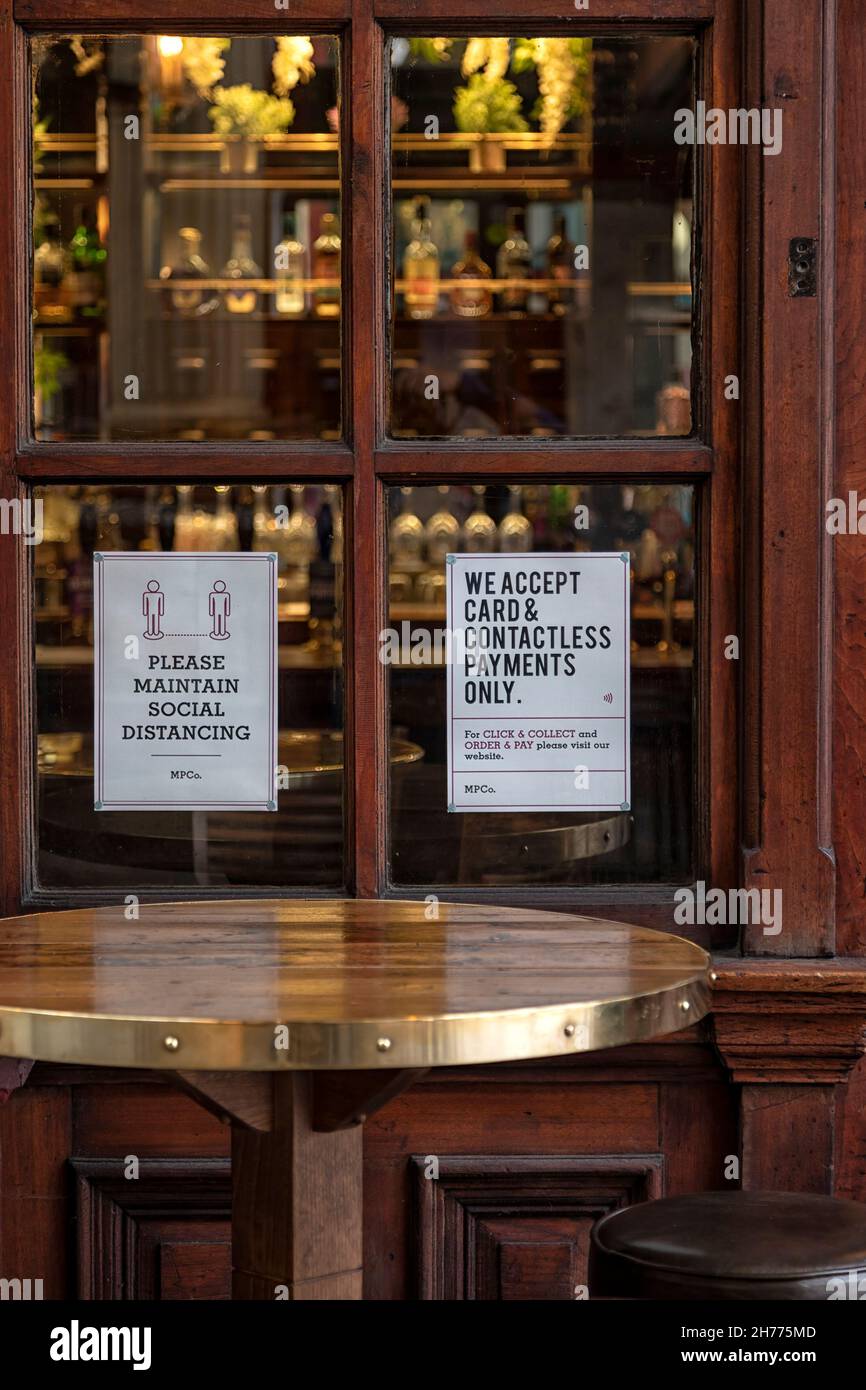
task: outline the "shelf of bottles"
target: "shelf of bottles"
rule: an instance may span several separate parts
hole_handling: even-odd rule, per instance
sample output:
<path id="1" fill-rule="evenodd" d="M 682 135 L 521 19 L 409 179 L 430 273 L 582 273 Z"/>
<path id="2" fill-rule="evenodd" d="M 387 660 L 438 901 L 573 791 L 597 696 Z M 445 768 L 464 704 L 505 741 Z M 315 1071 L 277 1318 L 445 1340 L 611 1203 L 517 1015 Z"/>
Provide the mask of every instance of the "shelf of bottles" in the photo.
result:
<path id="1" fill-rule="evenodd" d="M 394 39 L 391 46 L 393 96 L 392 435 L 398 438 L 690 434 L 691 404 L 694 171 L 690 151 L 674 144 L 675 110 L 693 104 L 693 42 L 671 36 L 575 39 L 550 37 Z"/>
<path id="2" fill-rule="evenodd" d="M 446 555 L 460 552 L 480 554 L 602 550 L 628 552 L 631 562 L 633 655 L 635 663 L 691 665 L 694 640 L 694 538 L 691 488 L 640 485 L 510 485 L 450 486 L 392 489 L 389 537 L 391 620 L 440 625 L 445 624 Z"/>
<path id="3" fill-rule="evenodd" d="M 90 664 L 93 644 L 92 570 L 94 550 L 137 550 L 142 552 L 273 551 L 279 556 L 278 610 L 282 665 L 336 666 L 340 664 L 342 641 L 343 524 L 341 490 L 335 486 L 191 486 L 67 487 L 54 485 L 36 491 L 42 507 L 43 541 L 35 550 L 35 607 L 37 666 Z"/>
<path id="4" fill-rule="evenodd" d="M 205 38 L 157 35 L 85 39 L 54 35 L 34 40 L 34 428 L 39 439 L 333 440 L 341 438 L 341 369 L 342 263 L 337 40 L 329 38 Z"/>

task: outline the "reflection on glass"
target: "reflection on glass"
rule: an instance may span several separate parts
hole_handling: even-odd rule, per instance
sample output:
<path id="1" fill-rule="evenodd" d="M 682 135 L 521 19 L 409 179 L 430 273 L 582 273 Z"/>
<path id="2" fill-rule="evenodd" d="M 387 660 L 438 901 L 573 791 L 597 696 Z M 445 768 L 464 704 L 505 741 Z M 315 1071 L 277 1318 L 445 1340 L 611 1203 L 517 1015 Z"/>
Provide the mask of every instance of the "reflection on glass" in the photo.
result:
<path id="1" fill-rule="evenodd" d="M 612 484 L 582 485 L 462 486 L 391 489 L 390 630 L 397 634 L 398 659 L 390 669 L 391 735 L 423 749 L 423 759 L 391 767 L 390 878 L 396 885 L 473 885 L 666 883 L 689 882 L 694 874 L 695 618 L 695 495 L 692 486 Z M 445 509 L 458 528 L 448 533 L 450 552 L 628 551 L 631 557 L 632 713 L 632 810 L 628 813 L 447 813 L 446 669 L 441 659 L 446 618 L 445 560 L 442 550 Z"/>
<path id="2" fill-rule="evenodd" d="M 693 106 L 694 41 L 669 35 L 621 38 L 608 35 L 591 38 L 398 38 L 391 40 L 394 252 L 391 433 L 398 438 L 441 436 L 688 435 L 691 431 L 693 151 L 674 142 L 675 111 Z"/>
<path id="3" fill-rule="evenodd" d="M 341 490 L 333 486 L 43 487 L 43 541 L 35 550 L 35 636 L 39 806 L 37 879 L 40 887 L 340 887 L 343 882 L 343 715 L 342 670 L 343 561 Z M 276 551 L 279 556 L 279 762 L 285 770 L 278 785 L 278 812 L 93 812 L 93 551 Z M 395 747 L 395 757 L 407 759 L 421 754 L 407 742 Z"/>
<path id="4" fill-rule="evenodd" d="M 328 37 L 52 36 L 32 40 L 34 103 L 34 427 L 39 440 L 203 440 L 334 439 L 340 436 L 341 247 L 339 233 L 338 42 Z"/>

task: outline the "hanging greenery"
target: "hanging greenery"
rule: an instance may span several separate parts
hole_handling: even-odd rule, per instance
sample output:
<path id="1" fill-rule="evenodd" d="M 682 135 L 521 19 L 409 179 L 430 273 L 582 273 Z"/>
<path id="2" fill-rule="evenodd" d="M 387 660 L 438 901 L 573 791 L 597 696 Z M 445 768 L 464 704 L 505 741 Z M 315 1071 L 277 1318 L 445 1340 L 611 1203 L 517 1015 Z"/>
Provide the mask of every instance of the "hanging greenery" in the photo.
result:
<path id="1" fill-rule="evenodd" d="M 277 39 L 277 50 L 273 58 L 274 90 L 280 97 L 286 97 L 300 82 L 305 83 L 315 76 L 316 70 L 313 60 L 314 48 L 309 37 L 293 36 L 284 36 Z"/>
<path id="2" fill-rule="evenodd" d="M 532 113 L 551 144 L 568 121 L 585 113 L 589 105 L 588 86 L 591 64 L 592 39 L 541 37 L 518 39 L 515 44 L 512 68 L 515 73 L 523 73 L 533 66 L 537 69 L 540 97 Z"/>
<path id="3" fill-rule="evenodd" d="M 508 70 L 510 58 L 510 40 L 506 37 L 472 37 L 467 42 L 461 65 L 462 76 L 466 77 L 483 70 L 484 76 L 491 82 L 504 78 Z"/>
<path id="4" fill-rule="evenodd" d="M 206 99 L 212 98 L 214 88 L 222 81 L 225 71 L 225 59 L 222 55 L 231 47 L 231 39 L 221 37 L 184 37 L 181 58 L 184 74 L 201 98 Z"/>
<path id="5" fill-rule="evenodd" d="M 411 38 L 409 42 L 410 57 L 415 61 L 422 61 L 434 64 L 446 61 L 450 57 L 452 47 L 455 41 L 453 38 L 440 37 L 436 38 Z"/>
<path id="6" fill-rule="evenodd" d="M 82 77 L 98 69 L 103 65 L 105 54 L 101 42 L 97 39 L 85 38 L 80 35 L 75 35 L 70 40 L 70 47 L 77 60 L 75 68 L 76 75 Z"/>

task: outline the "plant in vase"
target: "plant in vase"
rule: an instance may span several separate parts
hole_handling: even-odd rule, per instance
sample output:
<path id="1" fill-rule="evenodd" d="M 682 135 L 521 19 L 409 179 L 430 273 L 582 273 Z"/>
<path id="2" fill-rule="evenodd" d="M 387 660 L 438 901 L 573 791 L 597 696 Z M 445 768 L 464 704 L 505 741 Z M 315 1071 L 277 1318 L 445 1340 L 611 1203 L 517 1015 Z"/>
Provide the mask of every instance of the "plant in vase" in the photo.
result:
<path id="1" fill-rule="evenodd" d="M 69 365 L 69 360 L 65 354 L 46 346 L 40 342 L 34 353 L 34 422 L 37 429 L 50 425 L 48 417 L 51 413 L 47 408 L 61 389 L 63 372 Z"/>
<path id="2" fill-rule="evenodd" d="M 514 84 L 502 77 L 489 78 L 484 72 L 477 72 L 470 76 L 466 86 L 455 89 L 454 116 L 458 131 L 483 135 L 524 132 L 528 130 L 528 124 L 522 114 L 522 100 Z M 471 166 L 475 172 L 482 170 L 503 170 L 505 166 L 505 152 L 500 143 L 483 141 L 471 150 Z"/>
<path id="3" fill-rule="evenodd" d="M 237 173 L 253 173 L 257 164 L 257 151 L 252 141 L 271 135 L 284 134 L 295 119 L 295 108 L 289 97 L 277 97 L 246 84 L 231 87 L 217 87 L 212 94 L 214 103 L 209 110 L 209 116 L 217 134 L 230 139 L 223 153 L 222 172 Z"/>

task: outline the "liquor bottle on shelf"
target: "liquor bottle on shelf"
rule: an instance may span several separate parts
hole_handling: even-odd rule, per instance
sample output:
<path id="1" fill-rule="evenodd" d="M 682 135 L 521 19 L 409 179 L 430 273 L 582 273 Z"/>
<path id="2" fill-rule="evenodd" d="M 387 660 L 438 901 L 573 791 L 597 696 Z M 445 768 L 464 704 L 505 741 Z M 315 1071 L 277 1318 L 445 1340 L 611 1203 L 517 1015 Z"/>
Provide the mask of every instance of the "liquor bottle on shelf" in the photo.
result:
<path id="1" fill-rule="evenodd" d="M 480 318 L 489 314 L 493 306 L 492 292 L 482 284 L 473 284 L 466 287 L 456 286 L 451 290 L 450 301 L 452 310 L 457 316 L 465 318 Z M 456 280 L 483 281 L 491 279 L 491 270 L 478 253 L 478 234 L 470 229 L 465 236 L 465 249 L 462 257 L 453 267 L 452 278 Z"/>
<path id="2" fill-rule="evenodd" d="M 332 520 L 332 549 L 330 558 L 337 567 L 342 566 L 343 554 L 343 529 L 342 496 L 341 488 L 337 485 L 329 484 L 324 489 L 326 502 L 330 505 Z"/>
<path id="3" fill-rule="evenodd" d="M 287 524 L 283 530 L 282 544 L 279 548 L 288 566 L 298 569 L 307 569 L 318 552 L 316 520 L 306 506 L 306 489 L 300 485 L 292 485 L 290 489 L 292 508 Z"/>
<path id="4" fill-rule="evenodd" d="M 159 543 L 159 547 L 162 551 L 171 552 L 175 547 L 175 533 L 177 517 L 177 501 L 171 489 L 166 486 L 160 496 L 157 513 L 157 531 Z"/>
<path id="5" fill-rule="evenodd" d="M 201 255 L 202 233 L 195 227 L 182 227 L 178 234 L 182 245 L 177 261 L 163 267 L 160 272 L 160 279 L 167 282 L 167 300 L 170 311 L 186 318 L 202 318 L 215 311 L 220 299 L 212 290 L 192 284 L 186 284 L 182 287 L 172 287 L 170 281 L 192 282 L 209 280 L 211 273 L 210 268 Z"/>
<path id="6" fill-rule="evenodd" d="M 137 548 L 141 551 L 150 553 L 160 551 L 159 513 L 157 499 L 158 488 L 149 485 L 145 490 L 144 515 L 146 529 L 145 534 L 139 541 Z"/>
<path id="7" fill-rule="evenodd" d="M 75 214 L 76 230 L 69 244 L 69 263 L 63 283 L 63 288 L 72 307 L 84 317 L 97 318 L 105 313 L 105 283 L 107 251 L 101 242 L 93 214 L 80 205 Z"/>
<path id="8" fill-rule="evenodd" d="M 532 272 L 532 255 L 525 231 L 526 222 L 525 213 L 522 209 L 511 209 L 508 215 L 507 236 L 499 250 L 497 260 L 497 278 L 502 281 L 515 282 L 500 291 L 500 303 L 503 311 L 512 314 L 523 314 L 527 311 L 529 295 L 528 281 Z"/>
<path id="9" fill-rule="evenodd" d="M 252 234 L 251 219 L 248 214 L 238 214 L 235 219 L 233 241 L 230 257 L 222 272 L 222 278 L 240 281 L 262 280 L 262 271 L 252 256 Z M 249 315 L 256 311 L 259 301 L 258 288 L 248 286 L 225 290 L 223 294 L 225 308 L 232 314 Z"/>
<path id="10" fill-rule="evenodd" d="M 213 517 L 198 504 L 193 508 L 193 487 L 189 485 L 178 485 L 177 489 L 178 501 L 174 532 L 174 543 L 176 551 L 185 552 L 207 550 L 211 548 L 210 539 Z"/>
<path id="11" fill-rule="evenodd" d="M 328 319 L 339 318 L 341 310 L 341 239 L 338 220 L 333 212 L 323 214 L 320 234 L 313 246 L 313 275 L 315 280 L 327 282 L 316 287 L 313 293 L 313 310 L 315 317 Z"/>
<path id="12" fill-rule="evenodd" d="M 230 489 L 226 486 L 216 486 L 216 513 L 212 521 L 210 547 L 216 551 L 238 551 L 239 541 L 237 519 L 231 506 Z"/>
<path id="13" fill-rule="evenodd" d="M 476 498 L 475 510 L 466 518 L 462 533 L 464 549 L 470 553 L 491 553 L 496 549 L 497 526 L 487 511 L 484 498 L 485 487 L 479 485 L 472 488 Z"/>
<path id="14" fill-rule="evenodd" d="M 305 248 L 296 236 L 296 221 L 294 212 L 286 211 L 283 216 L 283 237 L 274 249 L 274 263 L 276 278 L 279 282 L 279 287 L 274 296 L 274 310 L 277 315 L 286 318 L 299 318 L 304 316 L 307 305 L 304 285 L 305 273 Z"/>
<path id="15" fill-rule="evenodd" d="M 413 237 L 406 249 L 404 257 L 404 277 L 406 284 L 404 299 L 406 311 L 409 318 L 417 320 L 431 319 L 437 311 L 439 295 L 440 267 L 439 251 L 432 239 L 429 198 L 420 198 L 416 201 L 413 222 Z"/>
<path id="16" fill-rule="evenodd" d="M 573 288 L 568 288 L 568 283 L 575 280 L 575 248 L 567 236 L 565 215 L 560 213 L 556 218 L 554 235 L 550 239 L 547 246 L 547 279 L 562 283 L 563 288 L 549 289 L 547 297 L 549 310 L 559 316 L 566 314 L 573 303 Z"/>
<path id="17" fill-rule="evenodd" d="M 253 527 L 252 550 L 268 552 L 277 549 L 275 538 L 276 526 L 276 519 L 270 503 L 268 486 L 255 484 L 252 488 L 253 500 Z"/>
<path id="18" fill-rule="evenodd" d="M 43 218 L 41 239 L 34 252 L 34 306 L 39 314 L 52 318 L 69 317 L 68 307 L 62 302 L 61 288 L 68 266 L 67 252 L 61 240 L 59 219 L 56 212 L 49 210 Z"/>
<path id="19" fill-rule="evenodd" d="M 440 486 L 438 490 L 442 500 L 440 507 L 428 520 L 425 530 L 428 563 L 432 566 L 444 566 L 447 554 L 458 552 L 460 540 L 460 524 L 451 511 L 449 506 L 450 490 L 449 486 Z"/>
<path id="20" fill-rule="evenodd" d="M 389 530 L 389 546 L 392 563 L 396 568 L 409 571 L 419 568 L 424 544 L 424 526 L 412 509 L 412 487 L 402 487 L 401 491 L 403 499 L 400 513 L 392 521 Z"/>
<path id="21" fill-rule="evenodd" d="M 520 487 L 510 487 L 509 509 L 498 526 L 499 550 L 506 553 L 522 553 L 531 551 L 533 540 L 531 523 L 523 513 L 521 491 Z"/>
<path id="22" fill-rule="evenodd" d="M 318 555 L 311 560 L 309 567 L 309 625 L 310 637 L 306 645 L 307 651 L 325 653 L 335 649 L 335 615 L 337 604 L 337 568 L 332 558 L 334 549 L 334 515 L 329 497 L 326 492 L 315 522 Z"/>
<path id="23" fill-rule="evenodd" d="M 93 577 L 93 555 L 99 540 L 98 511 L 95 490 L 91 488 L 84 488 L 80 497 L 77 536 L 69 545 L 66 587 L 66 599 L 71 625 L 72 642 L 89 644 L 92 640 Z"/>

